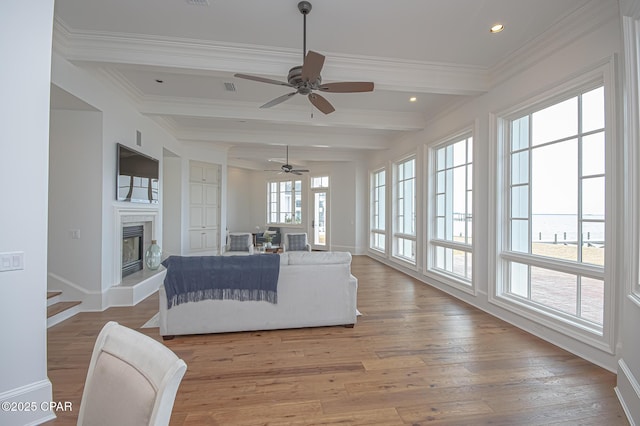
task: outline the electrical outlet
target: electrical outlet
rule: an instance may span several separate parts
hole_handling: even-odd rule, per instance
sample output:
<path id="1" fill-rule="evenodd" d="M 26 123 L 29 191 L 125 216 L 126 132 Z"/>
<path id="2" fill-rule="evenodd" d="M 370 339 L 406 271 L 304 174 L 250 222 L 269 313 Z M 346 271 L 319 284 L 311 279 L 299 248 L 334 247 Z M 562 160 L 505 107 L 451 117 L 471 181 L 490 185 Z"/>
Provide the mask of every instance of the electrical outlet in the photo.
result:
<path id="1" fill-rule="evenodd" d="M 78 229 L 74 229 L 69 231 L 72 239 L 80 239 L 81 237 L 80 230 Z"/>
<path id="2" fill-rule="evenodd" d="M 10 253 L 0 253 L 0 272 L 10 271 L 15 270 L 24 270 L 24 252 L 12 252 Z"/>

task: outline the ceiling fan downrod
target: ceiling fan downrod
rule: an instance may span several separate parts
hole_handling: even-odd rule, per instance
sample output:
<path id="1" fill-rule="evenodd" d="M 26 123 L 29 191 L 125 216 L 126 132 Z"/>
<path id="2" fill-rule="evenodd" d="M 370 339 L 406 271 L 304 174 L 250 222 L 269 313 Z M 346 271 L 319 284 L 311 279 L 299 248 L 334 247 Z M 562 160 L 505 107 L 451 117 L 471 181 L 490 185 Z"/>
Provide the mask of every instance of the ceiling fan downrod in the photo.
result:
<path id="1" fill-rule="evenodd" d="M 306 46 L 306 17 L 311 12 L 312 6 L 310 2 L 306 1 L 302 1 L 298 3 L 298 7 L 299 11 L 303 14 L 303 63 L 307 53 Z"/>

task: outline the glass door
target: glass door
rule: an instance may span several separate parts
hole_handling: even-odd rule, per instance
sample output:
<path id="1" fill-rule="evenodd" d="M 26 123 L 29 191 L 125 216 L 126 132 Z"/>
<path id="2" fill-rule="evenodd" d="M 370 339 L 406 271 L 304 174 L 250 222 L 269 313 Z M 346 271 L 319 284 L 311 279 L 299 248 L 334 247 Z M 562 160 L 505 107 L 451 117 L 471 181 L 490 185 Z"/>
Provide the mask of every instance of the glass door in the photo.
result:
<path id="1" fill-rule="evenodd" d="M 310 244 L 313 250 L 329 250 L 329 200 L 328 179 L 327 175 L 322 177 L 315 177 L 311 179 L 312 204 L 311 221 Z"/>
<path id="2" fill-rule="evenodd" d="M 327 212 L 327 191 L 314 191 L 313 202 L 312 236 L 310 244 L 314 250 L 327 250 Z"/>

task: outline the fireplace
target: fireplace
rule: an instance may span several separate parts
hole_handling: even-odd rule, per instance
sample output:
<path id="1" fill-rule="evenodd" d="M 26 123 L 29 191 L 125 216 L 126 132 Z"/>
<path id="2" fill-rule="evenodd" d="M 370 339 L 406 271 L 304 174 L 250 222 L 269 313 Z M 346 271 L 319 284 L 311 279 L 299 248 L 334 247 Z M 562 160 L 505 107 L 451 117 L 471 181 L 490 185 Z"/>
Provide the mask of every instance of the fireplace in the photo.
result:
<path id="1" fill-rule="evenodd" d="M 115 206 L 114 212 L 115 220 L 113 252 L 114 258 L 113 269 L 114 285 L 122 285 L 129 286 L 134 285 L 141 279 L 147 279 L 139 273 L 133 274 L 137 271 L 145 271 L 144 258 L 144 254 L 146 249 L 159 234 L 158 229 L 158 209 L 152 209 L 132 208 L 121 206 Z M 125 228 L 136 228 L 135 234 L 137 238 L 126 242 L 126 249 L 125 244 Z M 135 261 L 135 265 L 130 268 L 126 267 L 128 263 Z M 140 228 L 142 228 L 142 236 L 140 237 Z"/>
<path id="2" fill-rule="evenodd" d="M 143 259 L 144 225 L 137 225 L 135 226 L 124 226 L 122 229 L 122 277 L 126 276 L 143 269 Z"/>

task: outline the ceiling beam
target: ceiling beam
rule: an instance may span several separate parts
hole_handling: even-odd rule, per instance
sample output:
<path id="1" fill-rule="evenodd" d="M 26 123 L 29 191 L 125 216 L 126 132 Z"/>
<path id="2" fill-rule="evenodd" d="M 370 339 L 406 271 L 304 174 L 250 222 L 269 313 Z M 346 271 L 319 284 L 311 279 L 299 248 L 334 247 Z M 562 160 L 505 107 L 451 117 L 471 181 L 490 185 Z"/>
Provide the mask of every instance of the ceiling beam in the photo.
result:
<path id="1" fill-rule="evenodd" d="M 64 57 L 73 62 L 129 64 L 220 72 L 259 74 L 267 77 L 278 78 L 286 74 L 292 65 L 300 63 L 300 52 L 292 49 L 276 49 L 263 46 L 215 43 L 188 39 L 113 34 L 109 33 L 72 31 L 57 17 L 54 26 L 54 49 L 62 53 Z M 384 90 L 461 95 L 474 95 L 486 92 L 489 88 L 488 70 L 480 67 L 360 56 L 356 57 L 323 52 L 327 57 L 323 72 L 323 81 L 375 81 L 376 87 Z"/>
<path id="2" fill-rule="evenodd" d="M 327 127 L 349 129 L 359 129 L 401 131 L 416 131 L 424 129 L 424 119 L 420 113 L 364 110 L 348 110 L 342 109 L 338 114 L 324 115 L 318 112 L 311 117 L 309 109 L 282 105 L 277 108 L 265 109 L 259 109 L 260 104 L 245 102 L 216 101 L 188 99 L 178 100 L 174 98 L 152 97 L 145 97 L 139 104 L 139 111 L 143 114 L 153 116 L 169 116 L 224 119 L 236 121 L 249 120 L 267 123 L 276 123 L 284 125 L 298 125 L 316 127 Z"/>

